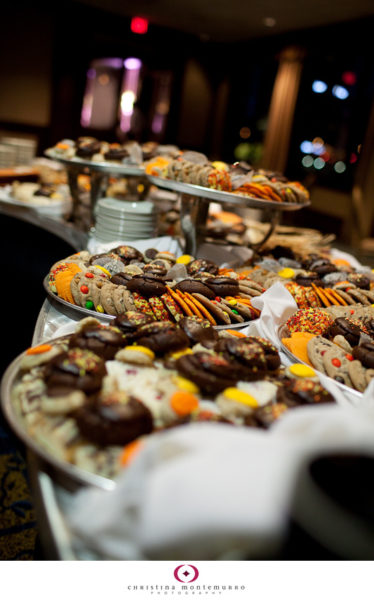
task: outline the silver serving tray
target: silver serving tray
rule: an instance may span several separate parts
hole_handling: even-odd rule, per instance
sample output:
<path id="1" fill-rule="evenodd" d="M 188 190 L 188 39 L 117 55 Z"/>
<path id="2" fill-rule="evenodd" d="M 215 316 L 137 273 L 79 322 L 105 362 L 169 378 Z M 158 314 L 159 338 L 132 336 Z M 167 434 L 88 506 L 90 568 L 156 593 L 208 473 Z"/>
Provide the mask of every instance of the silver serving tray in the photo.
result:
<path id="1" fill-rule="evenodd" d="M 52 149 L 44 151 L 46 156 L 63 164 L 68 167 L 78 167 L 87 168 L 91 170 L 115 175 L 132 176 L 144 176 L 145 172 L 144 167 L 136 165 L 118 163 L 109 161 L 97 162 L 83 159 L 79 157 L 75 157 L 72 159 L 66 159 L 54 153 Z"/>
<path id="2" fill-rule="evenodd" d="M 81 469 L 74 465 L 60 459 L 49 453 L 30 436 L 25 427 L 22 418 L 18 413 L 12 401 L 12 389 L 20 377 L 20 362 L 25 353 L 21 353 L 9 366 L 5 372 L 1 382 L 1 406 L 5 416 L 9 424 L 15 433 L 30 450 L 36 454 L 45 464 L 53 479 L 69 489 L 90 485 L 102 489 L 109 490 L 114 489 L 115 484 L 114 480 Z"/>
<path id="3" fill-rule="evenodd" d="M 48 276 L 46 276 L 43 281 L 43 285 L 50 301 L 58 310 L 73 320 L 78 321 L 89 316 L 94 317 L 109 324 L 117 317 L 74 305 L 62 299 L 51 291 L 48 284 Z M 214 328 L 218 330 L 237 329 L 241 329 L 248 326 L 254 320 L 240 323 L 235 323 L 227 325 L 222 325 L 214 326 Z"/>
<path id="4" fill-rule="evenodd" d="M 43 281 L 43 286 L 47 294 L 50 301 L 55 308 L 73 320 L 78 321 L 88 316 L 94 317 L 108 324 L 109 324 L 117 317 L 95 311 L 69 303 L 58 296 L 51 291 L 48 284 L 48 274 Z"/>
<path id="5" fill-rule="evenodd" d="M 147 175 L 150 182 L 158 187 L 192 196 L 195 196 L 219 203 L 244 206 L 251 208 L 272 209 L 283 211 L 295 211 L 309 206 L 311 202 L 299 203 L 277 202 L 268 200 L 264 200 L 217 190 L 193 184 L 176 181 L 154 176 Z"/>
<path id="6" fill-rule="evenodd" d="M 294 362 L 310 366 L 295 355 L 283 344 L 282 339 L 284 337 L 289 337 L 287 327 L 285 323 L 279 327 L 277 332 L 278 338 L 282 351 Z M 346 385 L 336 381 L 330 378 L 342 391 L 350 394 L 354 396 L 359 399 L 363 397 L 362 393 Z M 319 371 L 314 367 L 313 368 L 316 372 L 320 374 L 328 377 L 326 374 Z"/>

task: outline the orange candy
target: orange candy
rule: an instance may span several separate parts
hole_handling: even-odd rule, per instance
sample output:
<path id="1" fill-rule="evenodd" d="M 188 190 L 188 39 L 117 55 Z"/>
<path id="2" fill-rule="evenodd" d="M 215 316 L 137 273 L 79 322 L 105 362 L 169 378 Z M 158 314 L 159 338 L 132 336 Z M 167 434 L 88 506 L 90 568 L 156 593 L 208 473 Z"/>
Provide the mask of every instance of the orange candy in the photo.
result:
<path id="1" fill-rule="evenodd" d="M 232 335 L 237 337 L 240 338 L 244 338 L 247 336 L 239 331 L 228 329 L 229 330 L 225 330 Z"/>
<path id="2" fill-rule="evenodd" d="M 38 346 L 29 348 L 26 352 L 27 355 L 32 355 L 41 354 L 50 351 L 52 348 L 52 346 L 48 344 L 43 344 Z"/>
<path id="3" fill-rule="evenodd" d="M 55 280 L 55 285 L 58 296 L 70 303 L 75 304 L 71 291 L 70 284 L 75 274 L 81 271 L 81 268 L 75 263 L 67 263 L 67 269 L 56 273 Z"/>
<path id="4" fill-rule="evenodd" d="M 315 337 L 315 335 L 307 332 L 293 332 L 289 338 L 282 338 L 282 342 L 287 348 L 291 352 L 301 360 L 307 364 L 312 366 L 307 353 L 307 344 L 311 338 Z"/>
<path id="5" fill-rule="evenodd" d="M 128 466 L 144 445 L 143 441 L 139 439 L 129 443 L 125 446 L 120 457 L 120 464 L 123 466 Z"/>
<path id="6" fill-rule="evenodd" d="M 173 410 L 180 416 L 185 416 L 189 414 L 198 408 L 199 404 L 198 398 L 193 394 L 189 392 L 181 391 L 177 391 L 172 395 L 170 400 L 170 404 Z"/>

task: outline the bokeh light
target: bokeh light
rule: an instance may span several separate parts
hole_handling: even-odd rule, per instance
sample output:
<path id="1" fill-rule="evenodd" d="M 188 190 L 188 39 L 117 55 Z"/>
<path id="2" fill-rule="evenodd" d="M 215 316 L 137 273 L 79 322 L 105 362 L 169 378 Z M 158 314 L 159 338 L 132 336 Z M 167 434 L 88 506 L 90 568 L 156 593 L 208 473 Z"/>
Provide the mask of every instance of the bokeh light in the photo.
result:
<path id="1" fill-rule="evenodd" d="M 98 80 L 99 84 L 103 86 L 108 85 L 109 81 L 109 76 L 106 74 L 101 74 L 98 78 Z"/>
<path id="2" fill-rule="evenodd" d="M 355 73 L 351 71 L 345 71 L 342 75 L 342 80 L 346 85 L 350 85 L 351 86 L 355 85 L 357 78 Z"/>
<path id="3" fill-rule="evenodd" d="M 322 158 L 318 157 L 314 160 L 313 164 L 316 169 L 319 170 L 323 169 L 325 165 L 325 161 Z"/>
<path id="4" fill-rule="evenodd" d="M 300 150 L 304 153 L 306 154 L 314 152 L 313 151 L 313 143 L 307 140 L 304 140 L 300 145 Z"/>
<path id="5" fill-rule="evenodd" d="M 328 87 L 326 83 L 324 81 L 320 80 L 314 80 L 312 84 L 312 88 L 313 92 L 318 93 L 320 94 L 325 92 L 326 91 Z"/>
<path id="6" fill-rule="evenodd" d="M 307 155 L 303 157 L 302 161 L 301 161 L 303 166 L 307 168 L 311 167 L 313 164 L 313 158 L 311 155 Z"/>
<path id="7" fill-rule="evenodd" d="M 133 17 L 131 21 L 130 28 L 133 33 L 139 34 L 143 34 L 147 33 L 148 29 L 148 20 L 144 18 L 140 17 Z"/>
<path id="8" fill-rule="evenodd" d="M 340 174 L 346 171 L 346 164 L 342 161 L 337 161 L 334 166 L 334 169 L 336 173 Z"/>
<path id="9" fill-rule="evenodd" d="M 136 70 L 140 69 L 142 65 L 142 61 L 140 59 L 132 57 L 128 57 L 130 58 L 125 59 L 123 65 L 124 63 L 124 67 L 128 70 Z"/>
<path id="10" fill-rule="evenodd" d="M 344 87 L 339 85 L 335 85 L 332 89 L 332 94 L 337 98 L 343 100 L 349 97 L 349 91 Z"/>
<path id="11" fill-rule="evenodd" d="M 245 126 L 240 129 L 239 134 L 242 139 L 248 139 L 251 135 L 251 131 L 249 127 L 248 127 Z"/>

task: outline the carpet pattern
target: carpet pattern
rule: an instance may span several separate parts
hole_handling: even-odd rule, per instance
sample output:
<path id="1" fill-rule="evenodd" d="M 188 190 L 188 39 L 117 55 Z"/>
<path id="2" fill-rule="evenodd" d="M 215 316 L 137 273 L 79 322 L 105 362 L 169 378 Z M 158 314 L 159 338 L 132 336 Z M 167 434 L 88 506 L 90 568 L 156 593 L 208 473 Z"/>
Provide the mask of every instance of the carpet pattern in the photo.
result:
<path id="1" fill-rule="evenodd" d="M 18 447 L 16 442 L 1 421 L 0 415 L 0 560 L 33 560 L 36 536 L 36 528 L 35 515 L 28 485 L 26 463 L 23 455 L 22 448 Z"/>

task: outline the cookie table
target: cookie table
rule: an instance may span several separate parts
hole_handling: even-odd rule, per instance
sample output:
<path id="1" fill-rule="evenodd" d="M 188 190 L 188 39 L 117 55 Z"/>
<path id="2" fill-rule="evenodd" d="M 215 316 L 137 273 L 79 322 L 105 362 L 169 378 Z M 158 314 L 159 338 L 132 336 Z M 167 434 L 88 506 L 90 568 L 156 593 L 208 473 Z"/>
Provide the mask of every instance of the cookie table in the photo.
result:
<path id="1" fill-rule="evenodd" d="M 79 230 L 72 224 L 62 220 L 52 218 L 41 214 L 36 210 L 27 206 L 19 206 L 13 205 L 7 202 L 2 202 L 0 198 L 0 214 L 16 218 L 41 228 L 57 236 L 69 244 L 75 249 L 79 251 L 85 248 L 87 244 L 87 234 Z"/>

